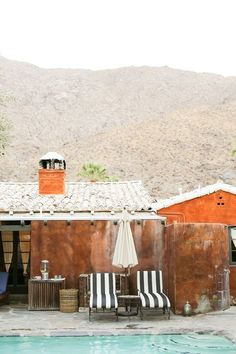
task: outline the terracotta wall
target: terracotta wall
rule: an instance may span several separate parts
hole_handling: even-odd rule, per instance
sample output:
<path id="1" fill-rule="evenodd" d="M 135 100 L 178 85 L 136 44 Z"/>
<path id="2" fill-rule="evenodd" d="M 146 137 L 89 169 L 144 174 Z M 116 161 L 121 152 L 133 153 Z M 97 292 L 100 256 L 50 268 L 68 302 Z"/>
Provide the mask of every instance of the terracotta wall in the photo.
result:
<path id="1" fill-rule="evenodd" d="M 183 307 L 187 300 L 190 302 L 195 312 L 205 312 L 229 307 L 229 287 L 228 272 L 229 268 L 228 261 L 228 237 L 227 230 L 223 225 L 217 224 L 173 224 L 166 227 L 165 240 L 165 247 L 167 251 L 164 258 L 166 273 L 167 286 L 166 290 L 169 295 L 174 312 L 178 313 L 182 313 Z"/>
<path id="2" fill-rule="evenodd" d="M 61 274 L 66 277 L 66 281 L 67 287 L 78 287 L 78 280 L 79 274 L 103 271 L 110 271 L 123 272 L 123 270 L 112 266 L 112 261 L 118 229 L 118 225 L 114 225 L 113 222 L 97 221 L 92 226 L 90 221 L 72 221 L 70 225 L 63 221 L 49 221 L 45 226 L 43 222 L 33 221 L 31 225 L 31 276 L 40 275 L 40 260 L 44 259 L 48 259 L 50 263 L 50 276 L 57 274 Z M 132 269 L 130 279 L 132 293 L 136 288 L 136 271 L 139 269 L 154 269 L 161 268 L 161 264 L 163 248 L 162 246 L 164 227 L 159 221 L 142 221 L 140 225 L 135 222 L 131 223 L 134 239 L 139 261 L 139 265 Z"/>
<path id="3" fill-rule="evenodd" d="M 159 210 L 158 213 L 160 215 L 167 216 L 167 223 L 170 224 L 175 221 L 183 223 L 183 222 L 190 223 L 220 223 L 228 225 L 236 225 L 236 195 L 227 192 L 221 191 L 217 191 L 217 192 L 204 196 L 197 198 Z M 236 303 L 236 266 L 230 264 L 230 289 L 231 295 Z"/>
<path id="4" fill-rule="evenodd" d="M 205 223 L 221 223 L 229 225 L 236 225 L 236 195 L 222 191 L 219 191 L 214 193 L 177 204 L 166 208 L 160 209 L 157 214 L 161 215 L 166 216 L 168 224 L 174 223 L 172 221 L 191 223 L 196 223 L 200 222 Z"/>
<path id="5" fill-rule="evenodd" d="M 49 169 L 39 169 L 38 173 L 39 175 L 39 194 L 65 194 L 65 170 Z"/>
<path id="6" fill-rule="evenodd" d="M 230 265 L 230 292 L 232 304 L 236 304 L 236 266 Z"/>

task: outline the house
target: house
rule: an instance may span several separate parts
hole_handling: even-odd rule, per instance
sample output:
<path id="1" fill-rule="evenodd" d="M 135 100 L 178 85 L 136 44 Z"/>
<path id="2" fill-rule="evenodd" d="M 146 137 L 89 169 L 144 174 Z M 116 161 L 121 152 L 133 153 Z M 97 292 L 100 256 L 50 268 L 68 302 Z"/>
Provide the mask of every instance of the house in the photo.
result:
<path id="1" fill-rule="evenodd" d="M 217 183 L 212 185 L 201 188 L 188 193 L 184 193 L 165 200 L 161 200 L 153 204 L 153 208 L 157 211 L 158 215 L 167 217 L 167 222 L 166 235 L 169 246 L 171 260 L 168 265 L 172 264 L 177 286 L 175 290 L 175 295 L 178 299 L 187 295 L 193 302 L 196 310 L 201 309 L 205 305 L 209 308 L 227 308 L 229 301 L 229 293 L 232 298 L 236 298 L 236 249 L 231 237 L 236 231 L 236 187 L 222 183 Z"/>
<path id="2" fill-rule="evenodd" d="M 217 183 L 186 193 L 180 194 L 171 198 L 159 201 L 153 204 L 153 208 L 158 211 L 158 215 L 165 215 L 167 218 L 167 223 L 180 222 L 193 222 L 220 223 L 230 225 L 234 225 L 236 221 L 236 187 L 222 183 Z"/>
<path id="3" fill-rule="evenodd" d="M 164 228 L 164 218 L 156 214 L 152 209 L 152 200 L 140 181 L 112 182 L 66 182 L 66 163 L 63 157 L 55 153 L 51 152 L 42 157 L 39 162 L 38 183 L 16 183 L 0 182 L 0 271 L 9 271 L 9 289 L 11 293 L 26 293 L 28 279 L 40 274 L 40 261 L 45 259 L 49 261 L 49 277 L 60 274 L 66 277 L 66 287 L 71 288 L 77 288 L 79 275 L 96 271 L 122 271 L 112 266 L 112 260 L 118 229 L 118 225 L 124 206 L 129 212 L 139 263 L 135 269 L 159 268 L 160 264 L 160 249 L 159 244 Z M 131 273 L 131 286 L 135 287 L 135 275 Z"/>

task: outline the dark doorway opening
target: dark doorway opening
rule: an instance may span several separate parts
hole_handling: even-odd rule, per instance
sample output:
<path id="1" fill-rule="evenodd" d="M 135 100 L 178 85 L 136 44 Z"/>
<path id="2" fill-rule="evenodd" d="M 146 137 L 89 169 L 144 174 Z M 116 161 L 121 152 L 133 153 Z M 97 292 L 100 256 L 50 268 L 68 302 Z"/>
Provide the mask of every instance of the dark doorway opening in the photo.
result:
<path id="1" fill-rule="evenodd" d="M 17 231 L 17 226 L 13 226 L 8 228 L 7 226 L 0 226 L 1 233 L 0 240 L 0 271 L 8 271 L 9 275 L 8 282 L 8 289 L 11 294 L 27 294 L 28 290 L 28 280 L 30 276 L 30 227 L 24 228 L 25 229 L 19 228 Z"/>

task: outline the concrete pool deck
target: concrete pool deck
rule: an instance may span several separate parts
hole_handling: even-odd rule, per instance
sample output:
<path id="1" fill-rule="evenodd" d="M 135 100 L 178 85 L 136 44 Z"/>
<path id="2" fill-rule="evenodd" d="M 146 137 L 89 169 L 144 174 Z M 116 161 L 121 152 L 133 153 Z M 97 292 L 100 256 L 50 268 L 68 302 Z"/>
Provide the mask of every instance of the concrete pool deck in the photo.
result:
<path id="1" fill-rule="evenodd" d="M 185 317 L 172 314 L 169 321 L 161 313 L 154 316 L 149 312 L 141 321 L 139 316 L 126 317 L 120 316 L 117 322 L 114 313 L 98 314 L 93 314 L 91 323 L 88 321 L 88 310 L 82 310 L 76 313 L 64 313 L 57 311 L 28 311 L 26 306 L 0 306 L 0 336 L 60 336 L 101 335 L 115 335 L 148 334 L 162 334 L 194 332 L 200 332 L 216 334 L 227 337 L 236 343 L 236 305 L 227 310 L 205 314 L 201 314 L 190 317 Z"/>

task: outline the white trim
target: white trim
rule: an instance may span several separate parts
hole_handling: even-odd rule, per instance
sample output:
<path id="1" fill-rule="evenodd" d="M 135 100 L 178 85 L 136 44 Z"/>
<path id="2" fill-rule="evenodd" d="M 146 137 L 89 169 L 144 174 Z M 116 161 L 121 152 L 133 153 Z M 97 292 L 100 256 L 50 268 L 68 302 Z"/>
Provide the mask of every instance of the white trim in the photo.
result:
<path id="1" fill-rule="evenodd" d="M 49 220 L 58 221 L 88 220 L 91 221 L 101 220 L 107 221 L 111 220 L 112 221 L 118 221 L 122 219 L 122 212 L 118 212 L 113 214 L 104 212 L 95 212 L 92 214 L 88 212 L 74 212 L 74 214 L 68 213 L 57 213 L 51 214 L 51 213 L 44 212 L 42 213 L 33 213 L 35 214 L 27 213 L 16 213 L 12 215 L 5 213 L 0 214 L 0 221 L 18 221 L 22 220 L 29 221 L 46 221 L 44 220 L 51 221 Z M 129 214 L 129 221 L 136 220 L 156 220 L 165 221 L 166 217 L 159 216 L 154 212 L 137 212 L 133 214 Z"/>
<path id="2" fill-rule="evenodd" d="M 228 184 L 221 183 L 217 183 L 215 184 L 206 186 L 206 187 L 196 189 L 196 190 L 178 195 L 175 196 L 168 199 L 158 201 L 158 202 L 152 204 L 152 208 L 155 210 L 159 210 L 163 208 L 164 208 L 190 200 L 214 193 L 215 192 L 220 190 L 231 193 L 236 195 L 236 187 Z"/>

